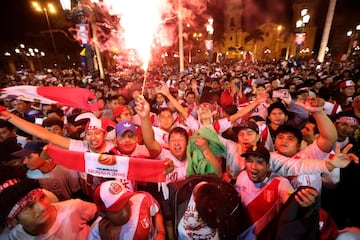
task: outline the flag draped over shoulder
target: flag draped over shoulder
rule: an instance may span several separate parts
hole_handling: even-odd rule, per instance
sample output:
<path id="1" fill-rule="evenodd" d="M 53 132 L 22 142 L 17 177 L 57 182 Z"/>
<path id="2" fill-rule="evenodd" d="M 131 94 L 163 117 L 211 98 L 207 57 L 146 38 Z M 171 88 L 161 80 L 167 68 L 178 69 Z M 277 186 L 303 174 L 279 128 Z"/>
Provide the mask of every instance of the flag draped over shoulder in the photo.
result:
<path id="1" fill-rule="evenodd" d="M 69 169 L 89 174 L 95 176 L 109 178 L 126 178 L 130 180 L 148 182 L 164 182 L 166 178 L 164 171 L 167 167 L 165 165 L 165 160 L 158 160 L 111 155 L 86 152 L 79 152 L 66 150 L 50 145 L 47 146 L 46 153 L 55 163 L 60 164 Z"/>
<path id="2" fill-rule="evenodd" d="M 100 103 L 89 103 L 89 101 L 95 100 L 95 94 L 88 89 L 84 88 L 70 87 L 41 87 L 25 85 L 21 85 L 19 86 L 14 86 L 1 89 L 0 93 L 8 95 L 12 95 L 21 96 L 25 99 L 29 101 L 39 100 L 41 103 L 48 104 L 54 104 L 62 106 L 68 106 L 90 111 L 96 111 L 100 108 Z"/>

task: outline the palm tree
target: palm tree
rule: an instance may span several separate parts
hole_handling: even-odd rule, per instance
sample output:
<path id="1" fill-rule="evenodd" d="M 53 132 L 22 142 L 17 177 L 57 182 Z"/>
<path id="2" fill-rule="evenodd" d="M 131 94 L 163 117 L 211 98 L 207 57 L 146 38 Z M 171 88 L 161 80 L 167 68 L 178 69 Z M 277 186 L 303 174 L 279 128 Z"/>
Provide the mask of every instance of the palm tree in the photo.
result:
<path id="1" fill-rule="evenodd" d="M 260 41 L 264 41 L 264 36 L 263 38 L 264 33 L 261 29 L 257 28 L 249 33 L 244 39 L 245 43 L 247 43 L 251 41 L 253 41 L 254 47 L 253 52 L 255 58 L 255 56 L 257 49 L 257 42 Z"/>

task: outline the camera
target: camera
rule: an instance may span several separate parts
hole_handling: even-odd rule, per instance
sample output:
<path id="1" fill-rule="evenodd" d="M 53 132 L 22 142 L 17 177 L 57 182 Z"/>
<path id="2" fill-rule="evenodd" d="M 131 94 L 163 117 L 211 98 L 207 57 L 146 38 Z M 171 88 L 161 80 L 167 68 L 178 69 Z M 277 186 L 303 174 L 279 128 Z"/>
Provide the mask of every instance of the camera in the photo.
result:
<path id="1" fill-rule="evenodd" d="M 235 86 L 238 88 L 240 88 L 241 84 L 240 81 L 236 81 L 238 82 L 235 82 Z"/>
<path id="2" fill-rule="evenodd" d="M 274 90 L 272 93 L 272 98 L 287 98 L 289 97 L 289 93 L 287 89 L 281 89 L 277 90 Z"/>

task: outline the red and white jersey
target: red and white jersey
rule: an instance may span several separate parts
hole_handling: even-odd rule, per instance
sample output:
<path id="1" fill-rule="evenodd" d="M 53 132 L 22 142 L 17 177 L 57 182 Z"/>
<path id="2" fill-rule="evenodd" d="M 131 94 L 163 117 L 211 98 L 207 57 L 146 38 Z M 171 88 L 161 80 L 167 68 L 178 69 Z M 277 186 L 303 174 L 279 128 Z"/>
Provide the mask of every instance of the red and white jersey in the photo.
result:
<path id="1" fill-rule="evenodd" d="M 288 177 L 293 187 L 296 189 L 300 186 L 311 186 L 320 191 L 322 186 L 321 173 L 329 173 L 324 160 L 321 159 L 329 156 L 329 153 L 323 152 L 318 146 L 316 140 L 315 142 L 301 150 L 295 155 L 290 158 L 282 155 L 276 152 L 270 152 L 270 170 L 275 173 L 279 174 L 279 175 Z"/>
<path id="2" fill-rule="evenodd" d="M 167 184 L 171 182 L 175 182 L 183 180 L 186 178 L 186 170 L 188 165 L 188 161 L 187 160 L 181 161 L 174 157 L 169 150 L 163 148 L 161 152 L 157 158 L 161 160 L 168 158 L 169 159 L 173 161 L 174 165 L 174 171 L 168 174 L 167 174 L 165 183 Z"/>
<path id="3" fill-rule="evenodd" d="M 225 145 L 226 149 L 225 157 L 226 161 L 226 172 L 228 172 L 232 177 L 236 177 L 239 173 L 241 171 L 245 168 L 245 159 L 240 155 L 243 153 L 240 144 L 239 144 L 235 142 L 224 138 L 220 136 L 219 135 L 219 140 Z"/>
<path id="4" fill-rule="evenodd" d="M 293 188 L 287 179 L 273 173 L 262 182 L 260 183 L 255 183 L 250 180 L 246 171 L 242 171 L 239 175 L 236 182 L 235 187 L 241 198 L 242 204 L 243 206 L 249 214 L 250 222 L 245 231 L 240 234 L 240 239 L 256 239 L 256 235 L 267 226 L 280 210 L 281 206 L 286 202 L 289 196 L 294 190 Z"/>
<path id="5" fill-rule="evenodd" d="M 139 192 L 130 198 L 131 215 L 129 221 L 125 224 L 121 226 L 121 230 L 118 240 L 127 239 L 142 240 L 153 239 L 156 235 L 155 224 L 154 226 L 153 217 L 158 213 L 160 213 L 160 207 L 157 201 L 149 194 L 145 192 Z M 92 225 L 88 240 L 101 240 L 99 232 L 99 223 L 102 219 L 100 216 Z"/>
<path id="6" fill-rule="evenodd" d="M 228 129 L 232 127 L 232 122 L 231 122 L 229 117 L 225 118 L 222 118 L 214 121 L 213 127 L 214 125 L 214 130 L 220 135 Z"/>
<path id="7" fill-rule="evenodd" d="M 268 110 L 269 104 L 265 103 L 259 103 L 254 109 L 242 117 L 243 120 L 247 120 L 252 116 L 260 116 L 264 119 L 267 119 L 268 114 Z M 238 105 L 238 110 L 240 110 L 249 105 L 250 103 L 251 102 L 247 102 Z"/>
<path id="8" fill-rule="evenodd" d="M 197 114 L 198 108 L 198 106 L 194 103 L 192 104 L 187 104 L 188 110 L 188 115 L 190 115 L 194 117 L 196 120 L 198 117 L 198 112 Z"/>
<path id="9" fill-rule="evenodd" d="M 169 132 L 166 131 L 158 127 L 154 127 L 153 125 L 152 129 L 153 128 L 155 140 L 164 148 L 168 149 L 169 147 L 168 140 L 169 136 Z"/>
<path id="10" fill-rule="evenodd" d="M 181 127 L 185 129 L 188 133 L 189 136 L 192 136 L 194 132 L 196 132 L 199 128 L 200 127 L 199 124 L 198 120 L 197 120 L 191 115 L 190 115 L 185 119 L 184 123 L 183 121 L 182 123 L 178 117 L 177 120 L 174 124 L 174 127 Z"/>
<path id="11" fill-rule="evenodd" d="M 270 152 L 274 151 L 274 146 L 270 131 L 266 123 L 260 125 L 257 123 L 259 128 L 260 140 L 260 146 L 262 146 L 269 150 Z"/>
<path id="12" fill-rule="evenodd" d="M 201 218 L 198 213 L 194 199 L 194 194 L 192 193 L 188 204 L 183 216 L 180 221 L 177 228 L 178 230 L 178 240 L 182 240 L 203 239 L 212 240 L 220 239 L 217 229 L 210 228 Z"/>

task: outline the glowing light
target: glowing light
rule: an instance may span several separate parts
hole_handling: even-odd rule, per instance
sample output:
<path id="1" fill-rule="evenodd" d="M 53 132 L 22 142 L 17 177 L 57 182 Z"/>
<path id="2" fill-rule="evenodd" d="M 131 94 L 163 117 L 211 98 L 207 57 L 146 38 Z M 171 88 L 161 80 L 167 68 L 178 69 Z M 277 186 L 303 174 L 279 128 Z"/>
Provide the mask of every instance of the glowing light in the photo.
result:
<path id="1" fill-rule="evenodd" d="M 167 12 L 171 12 L 171 7 L 166 0 L 156 0 L 152 1 L 144 0 L 134 0 L 130 1 L 124 0 L 107 0 L 102 2 L 107 6 L 111 15 L 118 15 L 120 18 L 120 24 L 123 31 L 123 37 L 125 41 L 125 49 L 132 49 L 136 50 L 136 54 L 140 57 L 142 61 L 143 68 L 146 72 L 151 56 L 151 50 L 155 41 L 161 42 L 162 39 L 158 40 L 159 36 L 159 32 L 161 32 L 161 24 L 163 23 L 162 16 Z"/>

